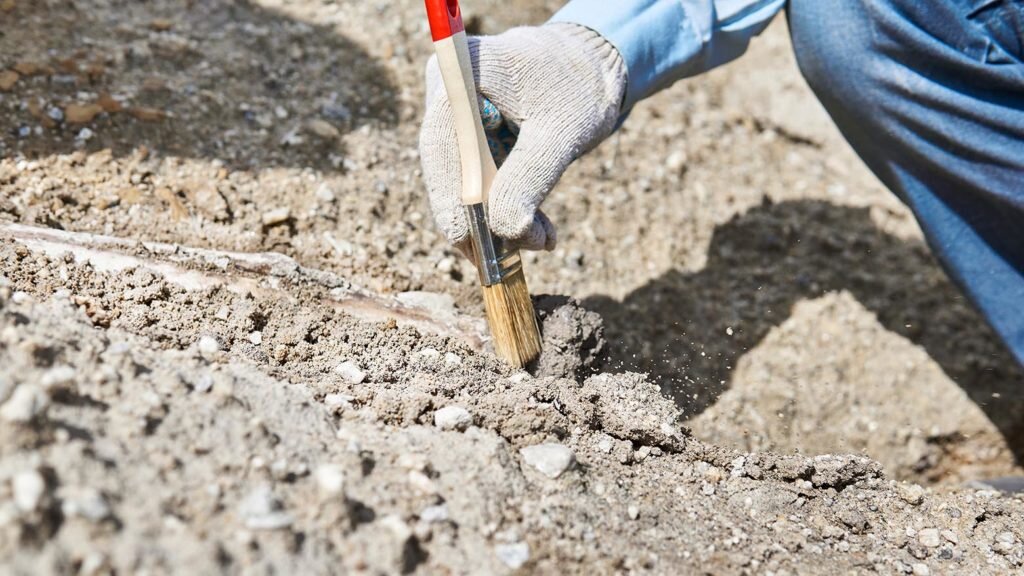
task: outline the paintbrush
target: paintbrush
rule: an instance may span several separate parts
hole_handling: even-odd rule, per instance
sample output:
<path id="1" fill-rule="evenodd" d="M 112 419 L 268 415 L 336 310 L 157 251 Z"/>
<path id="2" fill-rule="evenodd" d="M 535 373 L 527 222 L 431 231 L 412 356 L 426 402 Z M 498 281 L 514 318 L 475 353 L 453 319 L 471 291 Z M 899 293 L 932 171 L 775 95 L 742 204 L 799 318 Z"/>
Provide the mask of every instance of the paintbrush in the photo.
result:
<path id="1" fill-rule="evenodd" d="M 492 234 L 487 222 L 487 195 L 497 170 L 488 146 L 482 123 L 472 70 L 470 54 L 458 0 L 426 0 L 426 7 L 438 62 L 447 94 L 453 110 L 461 167 L 462 189 L 461 199 L 469 221 L 471 256 L 478 269 L 488 323 L 497 355 L 515 366 L 524 366 L 539 355 L 541 347 L 540 333 L 518 250 L 510 249 L 501 239 Z"/>

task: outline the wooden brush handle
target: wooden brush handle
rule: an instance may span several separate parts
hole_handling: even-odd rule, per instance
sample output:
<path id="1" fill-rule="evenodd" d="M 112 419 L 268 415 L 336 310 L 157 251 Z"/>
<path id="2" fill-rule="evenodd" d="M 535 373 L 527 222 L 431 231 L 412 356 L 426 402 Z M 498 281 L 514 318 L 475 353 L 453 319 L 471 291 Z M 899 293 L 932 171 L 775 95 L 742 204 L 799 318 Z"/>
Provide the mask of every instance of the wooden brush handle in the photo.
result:
<path id="1" fill-rule="evenodd" d="M 457 0 L 426 0 L 426 7 L 436 54 L 445 87 L 453 112 L 460 158 L 462 182 L 462 203 L 468 205 L 484 203 L 497 169 L 490 152 L 482 125 L 467 39 L 462 20 L 461 11 Z"/>

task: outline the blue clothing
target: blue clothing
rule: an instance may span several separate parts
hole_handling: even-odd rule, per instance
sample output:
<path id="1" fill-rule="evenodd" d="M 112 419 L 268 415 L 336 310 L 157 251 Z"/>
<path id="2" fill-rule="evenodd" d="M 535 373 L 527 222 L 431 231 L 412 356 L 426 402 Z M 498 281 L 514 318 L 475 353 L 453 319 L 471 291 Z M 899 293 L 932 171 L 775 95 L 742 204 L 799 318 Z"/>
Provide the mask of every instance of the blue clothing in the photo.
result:
<path id="1" fill-rule="evenodd" d="M 872 171 L 913 210 L 934 253 L 951 276 L 964 290 L 1024 366 L 1024 0 L 789 0 L 788 13 L 794 48 L 802 73 L 846 138 Z M 575 22 L 599 32 L 622 52 L 629 76 L 624 111 L 641 99 L 683 77 L 695 75 L 740 56 L 786 2 L 780 0 L 572 0 L 552 20 Z"/>

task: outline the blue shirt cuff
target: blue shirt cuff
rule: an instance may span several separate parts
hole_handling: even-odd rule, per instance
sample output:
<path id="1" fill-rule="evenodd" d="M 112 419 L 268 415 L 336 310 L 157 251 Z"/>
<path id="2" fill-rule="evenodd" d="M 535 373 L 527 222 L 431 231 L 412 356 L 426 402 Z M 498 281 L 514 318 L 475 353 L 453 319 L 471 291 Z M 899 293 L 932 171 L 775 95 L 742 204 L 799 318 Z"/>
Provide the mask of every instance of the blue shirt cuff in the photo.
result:
<path id="1" fill-rule="evenodd" d="M 680 0 L 572 0 L 553 16 L 550 21 L 575 23 L 594 30 L 611 43 L 620 52 L 627 70 L 628 79 L 622 110 L 627 111 L 637 102 L 680 78 L 702 71 L 696 62 L 700 57 L 708 33 L 701 24 L 689 15 Z"/>

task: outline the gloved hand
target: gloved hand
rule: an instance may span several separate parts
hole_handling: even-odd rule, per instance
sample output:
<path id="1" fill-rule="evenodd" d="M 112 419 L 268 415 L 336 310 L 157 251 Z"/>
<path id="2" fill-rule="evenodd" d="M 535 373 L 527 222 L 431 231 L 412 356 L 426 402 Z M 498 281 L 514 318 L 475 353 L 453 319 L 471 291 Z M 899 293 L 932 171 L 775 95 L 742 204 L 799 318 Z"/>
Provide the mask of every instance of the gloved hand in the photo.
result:
<path id="1" fill-rule="evenodd" d="M 516 28 L 495 36 L 471 37 L 469 45 L 478 92 L 490 101 L 482 103 L 486 126 L 494 128 L 493 109 L 488 108 L 491 102 L 502 118 L 518 135 L 518 139 L 498 171 L 488 196 L 488 218 L 492 232 L 524 249 L 553 249 L 556 240 L 554 227 L 538 208 L 571 162 L 606 138 L 616 125 L 626 84 L 626 70 L 619 52 L 601 36 L 587 28 L 572 23 L 552 23 L 541 26 Z M 426 68 L 426 110 L 420 134 L 420 154 L 431 207 L 436 223 L 451 243 L 459 245 L 469 237 L 468 224 L 461 203 L 461 172 L 453 117 L 436 59 L 432 57 Z"/>

